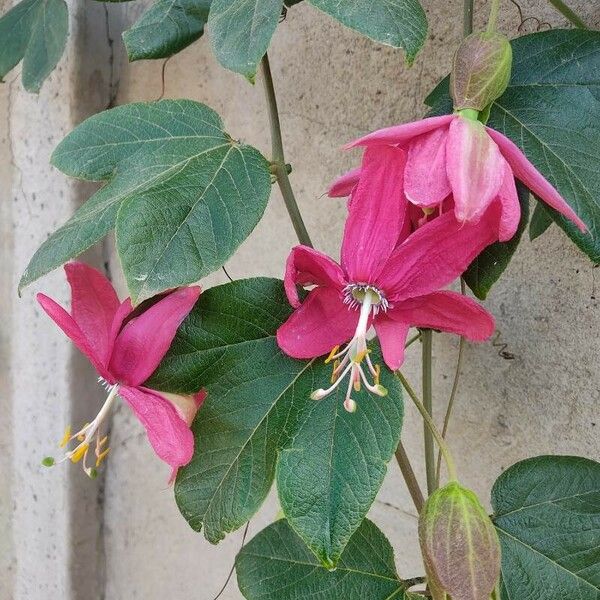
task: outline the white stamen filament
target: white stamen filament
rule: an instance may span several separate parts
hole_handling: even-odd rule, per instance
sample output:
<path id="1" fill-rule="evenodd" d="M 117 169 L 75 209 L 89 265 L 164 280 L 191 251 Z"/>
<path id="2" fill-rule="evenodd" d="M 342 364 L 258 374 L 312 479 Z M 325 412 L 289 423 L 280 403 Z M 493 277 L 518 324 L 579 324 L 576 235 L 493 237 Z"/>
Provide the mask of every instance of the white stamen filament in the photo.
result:
<path id="1" fill-rule="evenodd" d="M 349 412 L 354 412 L 356 408 L 356 403 L 351 397 L 352 390 L 360 391 L 361 381 L 371 393 L 381 396 L 387 395 L 387 391 L 379 382 L 379 371 L 372 363 L 367 345 L 367 334 L 371 313 L 376 314 L 379 309 L 387 310 L 387 302 L 382 294 L 372 286 L 360 285 L 350 285 L 346 290 L 346 297 L 345 302 L 351 309 L 361 307 L 356 331 L 351 341 L 340 351 L 336 348 L 332 352 L 326 362 L 335 361 L 332 377 L 333 384 L 328 388 L 315 390 L 311 395 L 313 399 L 320 400 L 334 392 L 344 379 L 349 376 L 348 384 L 344 402 L 345 409 Z M 374 379 L 374 384 L 369 382 L 362 363 L 365 358 L 368 371 Z"/>

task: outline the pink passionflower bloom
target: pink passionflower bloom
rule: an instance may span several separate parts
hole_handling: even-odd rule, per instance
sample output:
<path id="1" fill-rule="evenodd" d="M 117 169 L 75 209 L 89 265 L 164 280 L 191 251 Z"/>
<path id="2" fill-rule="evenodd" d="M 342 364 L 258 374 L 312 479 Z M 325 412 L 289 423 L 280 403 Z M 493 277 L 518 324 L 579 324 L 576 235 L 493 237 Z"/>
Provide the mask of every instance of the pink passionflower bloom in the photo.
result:
<path id="1" fill-rule="evenodd" d="M 477 223 L 496 199 L 502 206 L 498 229 L 498 240 L 503 241 L 513 238 L 520 220 L 520 206 L 514 178 L 523 182 L 534 194 L 586 232 L 586 226 L 553 186 L 544 178 L 514 143 L 502 134 L 476 120 L 457 114 L 452 114 L 385 128 L 369 134 L 351 143 L 346 147 L 391 145 L 406 149 L 407 161 L 404 177 L 404 187 L 407 198 L 412 203 L 425 209 L 437 208 L 449 195 L 453 197 L 456 219 L 462 222 Z M 339 178 L 330 188 L 329 195 L 335 197 L 349 195 L 360 178 L 360 169 L 356 169 Z"/>
<path id="2" fill-rule="evenodd" d="M 362 175 L 353 195 L 343 239 L 340 264 L 320 252 L 305 246 L 294 247 L 287 261 L 285 284 L 287 297 L 296 310 L 278 330 L 276 339 L 284 352 L 293 357 L 306 359 L 330 353 L 328 360 L 334 360 L 333 383 L 330 388 L 313 391 L 313 398 L 320 399 L 333 391 L 345 377 L 349 378 L 345 402 L 346 409 L 352 411 L 357 407 L 350 396 L 353 388 L 362 384 L 373 393 L 384 396 L 386 392 L 379 383 L 379 368 L 372 364 L 367 348 L 367 333 L 372 324 L 379 338 L 386 364 L 395 371 L 403 364 L 406 336 L 411 325 L 460 334 L 472 340 L 486 340 L 494 331 L 494 319 L 474 301 L 458 293 L 440 290 L 459 276 L 483 248 L 494 241 L 499 211 L 489 211 L 479 224 L 459 223 L 450 211 L 424 225 L 404 240 L 402 235 L 407 213 L 403 189 L 394 176 L 404 168 L 406 152 L 391 146 L 380 146 L 367 149 L 363 158 Z M 314 286 L 302 302 L 299 297 L 298 286 Z"/>
<path id="3" fill-rule="evenodd" d="M 106 401 L 95 419 L 73 435 L 69 426 L 59 446 L 66 448 L 73 439 L 80 443 L 72 450 L 65 450 L 64 458 L 76 462 L 83 460 L 83 468 L 89 476 L 95 474 L 95 469 L 87 466 L 86 459 L 92 443 L 97 468 L 108 452 L 107 439 L 100 434 L 101 425 L 109 414 L 118 395 L 124 399 L 145 428 L 150 442 L 157 455 L 173 468 L 173 473 L 192 459 L 194 440 L 190 425 L 204 397 L 203 391 L 193 397 L 157 392 L 141 385 L 154 371 L 169 348 L 179 326 L 192 309 L 201 292 L 199 287 L 180 288 L 170 293 L 142 312 L 134 311 L 129 298 L 121 303 L 109 280 L 97 270 L 83 263 L 73 262 L 64 266 L 71 289 L 71 314 L 44 294 L 38 294 L 37 299 L 44 310 L 92 363 L 109 393 Z"/>

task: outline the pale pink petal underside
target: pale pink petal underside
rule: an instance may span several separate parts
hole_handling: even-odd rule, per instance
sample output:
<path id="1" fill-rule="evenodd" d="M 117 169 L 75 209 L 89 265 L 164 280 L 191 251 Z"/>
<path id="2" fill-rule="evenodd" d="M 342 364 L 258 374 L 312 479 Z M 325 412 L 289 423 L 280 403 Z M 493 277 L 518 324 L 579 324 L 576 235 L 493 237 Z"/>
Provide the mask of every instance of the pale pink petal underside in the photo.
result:
<path id="1" fill-rule="evenodd" d="M 280 347 L 286 354 L 295 358 L 305 359 L 320 356 L 329 352 L 337 345 L 341 345 L 352 338 L 358 322 L 358 312 L 345 306 L 340 292 L 336 289 L 323 287 L 312 290 L 302 304 L 277 331 L 277 340 Z"/>
<path id="2" fill-rule="evenodd" d="M 367 148 L 364 154 L 361 179 L 352 196 L 352 201 L 345 227 L 341 253 L 342 266 L 351 282 L 370 283 L 374 281 L 390 256 L 397 244 L 406 214 L 407 204 L 403 189 L 403 183 L 406 154 L 403 150 L 389 146 Z"/>
<path id="3" fill-rule="evenodd" d="M 497 196 L 503 181 L 506 163 L 498 147 L 487 133 L 485 127 L 479 122 L 458 116 L 450 125 L 446 147 L 447 157 L 447 173 L 451 186 L 455 204 L 455 212 L 457 220 L 465 222 L 477 222 Z"/>
<path id="4" fill-rule="evenodd" d="M 349 149 L 358 146 L 385 145 L 397 145 L 401 146 L 405 144 L 414 137 L 440 127 L 445 127 L 451 122 L 454 117 L 453 115 L 443 115 L 445 116 L 431 117 L 408 123 L 385 128 L 370 133 L 346 145 L 345 148 Z"/>
<path id="5" fill-rule="evenodd" d="M 587 226 L 556 190 L 533 165 L 519 148 L 512 141 L 502 134 L 490 128 L 486 128 L 489 134 L 498 146 L 513 171 L 515 177 L 521 181 L 538 197 L 567 218 L 574 222 L 582 232 L 587 231 Z"/>
<path id="6" fill-rule="evenodd" d="M 139 316 L 126 323 L 116 340 L 111 360 L 109 367 L 116 379 L 128 385 L 137 386 L 144 382 L 153 372 L 169 348 L 179 326 L 192 309 L 200 294 L 200 288 L 195 286 L 177 289 L 145 311 Z"/>
<path id="7" fill-rule="evenodd" d="M 413 139 L 408 146 L 408 155 L 405 173 L 405 192 L 408 199 L 413 204 L 424 207 L 433 207 L 441 204 L 451 191 L 450 184 L 446 171 L 446 142 L 448 134 L 447 128 L 438 128 Z"/>

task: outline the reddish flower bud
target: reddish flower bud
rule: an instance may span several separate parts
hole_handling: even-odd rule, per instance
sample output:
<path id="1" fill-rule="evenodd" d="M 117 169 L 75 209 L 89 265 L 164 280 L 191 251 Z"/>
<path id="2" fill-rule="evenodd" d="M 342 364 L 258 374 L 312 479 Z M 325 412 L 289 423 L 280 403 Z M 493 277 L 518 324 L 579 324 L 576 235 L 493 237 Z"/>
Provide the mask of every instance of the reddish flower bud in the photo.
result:
<path id="1" fill-rule="evenodd" d="M 497 533 L 485 510 L 474 493 L 463 487 L 457 482 L 451 482 L 443 488 L 439 489 L 428 499 L 420 516 L 419 527 L 419 537 L 428 578 L 429 587 L 434 599 L 444 599 L 446 594 L 454 600 L 488 600 L 497 583 L 500 573 L 500 546 Z"/>
<path id="2" fill-rule="evenodd" d="M 504 93 L 509 82 L 512 64 L 512 49 L 508 39 L 503 35 L 496 33 L 477 33 L 469 36 L 461 43 L 454 57 L 450 88 L 455 110 L 472 109 L 481 111 Z"/>

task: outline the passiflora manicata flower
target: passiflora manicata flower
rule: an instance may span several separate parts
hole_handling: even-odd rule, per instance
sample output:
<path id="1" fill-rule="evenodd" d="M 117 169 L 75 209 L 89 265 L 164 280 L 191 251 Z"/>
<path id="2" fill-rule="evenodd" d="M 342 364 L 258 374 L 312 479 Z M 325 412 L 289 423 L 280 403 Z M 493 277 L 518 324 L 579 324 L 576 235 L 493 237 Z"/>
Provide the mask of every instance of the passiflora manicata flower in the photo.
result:
<path id="1" fill-rule="evenodd" d="M 44 294 L 38 294 L 37 299 L 44 310 L 86 356 L 98 372 L 100 381 L 108 392 L 108 396 L 96 418 L 75 433 L 68 427 L 59 445 L 66 450 L 62 460 L 70 459 L 74 463 L 81 462 L 86 473 L 92 476 L 109 451 L 106 438 L 100 431 L 118 395 L 126 401 L 145 428 L 150 442 L 157 455 L 173 468 L 174 475 L 178 467 L 187 464 L 192 458 L 194 443 L 190 425 L 204 397 L 203 391 L 192 397 L 164 393 L 145 388 L 142 384 L 153 372 L 167 351 L 180 324 L 192 309 L 201 292 L 199 287 L 180 288 L 168 294 L 143 311 L 134 310 L 129 299 L 121 302 L 109 281 L 99 271 L 83 263 L 73 262 L 64 266 L 71 289 L 71 314 Z M 92 446 L 95 457 L 95 467 L 88 466 L 86 460 Z M 55 460 L 48 458 L 44 464 L 53 465 Z M 72 441 L 79 442 L 74 448 L 68 449 Z"/>
<path id="2" fill-rule="evenodd" d="M 505 241 L 513 237 L 520 221 L 520 206 L 514 178 L 523 182 L 534 194 L 586 232 L 586 226 L 553 186 L 542 176 L 516 145 L 505 136 L 477 120 L 475 111 L 466 110 L 456 114 L 430 118 L 378 130 L 350 143 L 347 147 L 363 146 L 368 148 L 389 145 L 407 150 L 407 160 L 403 181 L 404 189 L 409 202 L 426 210 L 436 209 L 451 195 L 458 222 L 476 224 L 493 204 L 501 205 L 501 217 L 498 222 L 497 239 Z M 344 196 L 350 194 L 360 178 L 361 170 L 355 169 L 336 181 L 329 190 L 329 196 Z"/>
<path id="3" fill-rule="evenodd" d="M 353 388 L 362 384 L 374 394 L 385 395 L 385 391 L 379 383 L 379 368 L 371 363 L 367 346 L 367 332 L 373 324 L 381 344 L 385 362 L 392 369 L 398 369 L 403 362 L 405 341 L 410 325 L 457 333 L 473 340 L 484 340 L 494 332 L 494 319 L 475 302 L 458 293 L 440 290 L 460 275 L 483 248 L 494 241 L 499 214 L 490 210 L 478 225 L 459 223 L 451 211 L 424 225 L 407 237 L 403 233 L 407 216 L 406 203 L 402 186 L 398 184 L 398 174 L 403 172 L 406 156 L 403 150 L 389 146 L 368 148 L 364 156 L 360 181 L 354 191 L 345 228 L 341 254 L 341 265 L 322 253 L 305 246 L 295 247 L 288 258 L 285 279 L 285 288 L 289 301 L 297 309 L 277 331 L 277 340 L 284 352 L 295 358 L 310 358 L 330 353 L 328 360 L 334 361 L 333 382 L 330 388 L 315 390 L 314 399 L 324 398 L 348 378 L 345 408 L 351 411 L 356 407 L 350 396 Z M 297 286 L 314 286 L 302 302 L 299 296 Z"/>
<path id="4" fill-rule="evenodd" d="M 500 575 L 501 559 L 500 543 L 494 526 L 484 508 L 475 494 L 454 480 L 444 487 L 434 492 L 427 501 L 419 517 L 419 538 L 428 578 L 428 584 L 434 600 L 444 600 L 449 596 L 454 600 L 488 600 L 495 587 Z"/>

